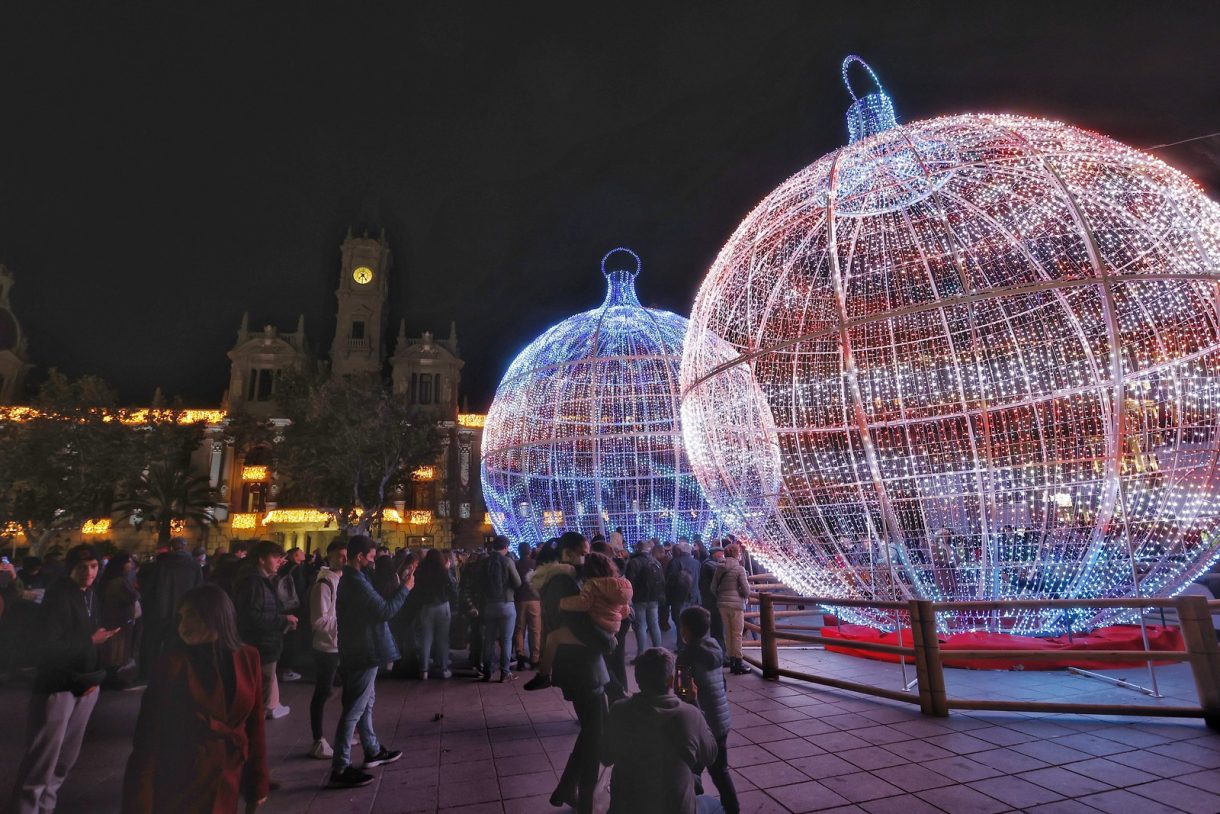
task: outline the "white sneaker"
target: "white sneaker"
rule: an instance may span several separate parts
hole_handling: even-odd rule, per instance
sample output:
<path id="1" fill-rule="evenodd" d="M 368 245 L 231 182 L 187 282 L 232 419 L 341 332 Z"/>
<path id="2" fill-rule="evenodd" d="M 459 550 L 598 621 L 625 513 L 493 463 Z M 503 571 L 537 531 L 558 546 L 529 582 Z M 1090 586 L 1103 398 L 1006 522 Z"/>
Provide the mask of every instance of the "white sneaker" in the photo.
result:
<path id="1" fill-rule="evenodd" d="M 329 759 L 333 757 L 333 750 L 325 738 L 316 740 L 310 753 L 310 757 L 317 759 Z"/>
<path id="2" fill-rule="evenodd" d="M 266 709 L 266 718 L 270 720 L 276 720 L 287 716 L 290 712 L 290 707 L 285 705 L 279 705 L 278 707 Z"/>
<path id="3" fill-rule="evenodd" d="M 444 670 L 442 673 L 442 679 L 448 679 L 452 678 L 453 673 L 449 670 Z"/>
<path id="4" fill-rule="evenodd" d="M 302 679 L 302 675 L 292 670 L 287 670 L 282 674 L 281 680 L 288 683 L 300 681 Z"/>

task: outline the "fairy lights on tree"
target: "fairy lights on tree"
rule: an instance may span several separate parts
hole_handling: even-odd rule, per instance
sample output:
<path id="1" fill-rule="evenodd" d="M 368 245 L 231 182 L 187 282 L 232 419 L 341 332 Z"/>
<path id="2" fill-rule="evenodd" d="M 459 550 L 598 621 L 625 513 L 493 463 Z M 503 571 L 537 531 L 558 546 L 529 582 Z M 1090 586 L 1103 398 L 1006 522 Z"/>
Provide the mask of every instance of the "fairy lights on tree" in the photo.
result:
<path id="1" fill-rule="evenodd" d="M 628 544 L 651 537 L 667 540 L 711 531 L 714 521 L 684 454 L 678 416 L 678 369 L 687 321 L 673 313 L 641 306 L 634 287 L 641 263 L 635 252 L 620 248 L 609 252 L 601 262 L 608 289 L 601 307 L 575 315 L 551 328 L 517 355 L 501 382 L 487 417 L 482 440 L 482 487 L 494 528 L 515 542 L 540 542 L 569 529 L 606 534 L 621 526 Z M 607 263 L 631 258 L 634 271 Z"/>
<path id="2" fill-rule="evenodd" d="M 1013 599 L 1124 597 L 1174 594 L 1217 558 L 1220 547 L 1217 459 L 1220 447 L 1220 208 L 1187 178 L 1153 157 L 1096 134 L 1053 121 L 1005 115 L 961 115 L 898 125 L 891 100 L 866 64 L 849 56 L 843 76 L 854 101 L 847 114 L 851 142 L 785 181 L 744 220 L 711 267 L 695 302 L 682 365 L 682 419 L 694 469 L 713 506 L 756 545 L 769 567 L 800 592 L 849 598 Z M 947 631 L 1064 632 L 1121 620 L 1122 612 L 1010 610 L 941 616 Z M 877 90 L 857 99 L 846 76 L 856 62 L 871 76 Z M 890 628 L 894 617 L 842 608 L 844 618 Z"/>

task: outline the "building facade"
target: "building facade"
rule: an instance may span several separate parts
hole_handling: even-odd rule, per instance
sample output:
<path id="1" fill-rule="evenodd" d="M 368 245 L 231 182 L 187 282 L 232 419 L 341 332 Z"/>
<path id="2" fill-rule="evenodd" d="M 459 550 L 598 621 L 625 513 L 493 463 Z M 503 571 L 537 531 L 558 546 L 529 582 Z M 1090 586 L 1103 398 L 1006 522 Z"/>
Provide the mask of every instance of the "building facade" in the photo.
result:
<path id="1" fill-rule="evenodd" d="M 334 339 L 327 357 L 315 356 L 302 314 L 291 332 L 270 324 L 252 330 L 248 312 L 242 317 L 233 347 L 228 351 L 231 375 L 219 410 L 189 410 L 184 420 L 205 421 L 205 442 L 192 454 L 191 467 L 205 473 L 223 505 L 215 511 L 216 525 L 208 529 L 184 528 L 180 532 L 215 551 L 235 539 L 274 539 L 289 547 L 322 551 L 339 532 L 333 515 L 316 507 L 283 505 L 278 501 L 277 454 L 289 422 L 277 411 L 276 384 L 284 370 L 329 371 L 332 376 L 380 375 L 395 396 L 436 413 L 442 448 L 435 461 L 414 471 L 410 484 L 396 490 L 375 535 L 392 547 L 471 548 L 482 545 L 490 529 L 479 486 L 478 467 L 483 415 L 459 412 L 462 361 L 454 322 L 450 324 L 447 338 L 437 340 L 430 331 L 411 337 L 402 318 L 391 346 L 387 330 L 390 320 L 390 285 L 394 262 L 385 234 L 354 236 L 350 229 L 340 247 Z M 0 265 L 0 406 L 19 398 L 22 379 L 30 367 L 25 354 L 25 339 L 7 304 L 13 275 Z M 99 518 L 83 524 L 80 530 L 66 529 L 46 542 L 62 547 L 79 540 L 111 540 L 123 548 L 137 549 L 151 545 L 151 536 L 116 518 Z M 242 413 L 257 419 L 269 429 L 265 438 L 240 442 L 231 431 L 231 420 Z"/>

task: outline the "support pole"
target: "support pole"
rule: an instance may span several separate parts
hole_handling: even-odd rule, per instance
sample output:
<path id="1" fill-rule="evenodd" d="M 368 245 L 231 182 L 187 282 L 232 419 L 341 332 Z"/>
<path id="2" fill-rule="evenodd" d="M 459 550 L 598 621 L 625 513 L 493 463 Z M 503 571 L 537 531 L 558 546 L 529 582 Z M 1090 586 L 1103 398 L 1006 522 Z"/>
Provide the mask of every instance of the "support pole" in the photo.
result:
<path id="1" fill-rule="evenodd" d="M 761 640 L 761 651 L 763 679 L 775 681 L 779 678 L 779 665 L 777 641 L 775 629 L 773 598 L 770 593 L 760 593 L 759 598 Z"/>
<path id="2" fill-rule="evenodd" d="M 927 716 L 948 717 L 948 704 L 938 638 L 936 632 L 935 613 L 931 602 L 926 600 L 910 600 L 909 611 L 912 630 L 921 712 Z"/>
<path id="3" fill-rule="evenodd" d="M 1207 600 L 1201 596 L 1178 596 L 1176 603 L 1180 627 L 1185 643 L 1203 717 L 1209 728 L 1220 731 L 1220 648 Z"/>

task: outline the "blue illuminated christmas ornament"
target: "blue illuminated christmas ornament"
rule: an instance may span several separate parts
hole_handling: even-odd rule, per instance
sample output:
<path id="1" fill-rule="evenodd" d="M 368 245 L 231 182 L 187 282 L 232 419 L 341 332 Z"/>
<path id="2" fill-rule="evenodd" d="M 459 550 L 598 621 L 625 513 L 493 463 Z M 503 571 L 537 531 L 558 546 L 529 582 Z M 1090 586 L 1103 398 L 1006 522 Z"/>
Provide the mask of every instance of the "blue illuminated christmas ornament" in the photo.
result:
<path id="1" fill-rule="evenodd" d="M 1165 596 L 1178 592 L 1220 555 L 1220 209 L 1193 182 L 1152 156 L 1063 123 L 1017 116 L 960 115 L 899 125 L 890 99 L 865 64 L 876 90 L 854 100 L 848 112 L 849 143 L 784 182 L 745 219 L 714 262 L 695 300 L 681 371 L 683 426 L 694 470 L 711 503 L 781 579 L 804 594 L 867 599 L 985 600 Z M 1014 609 L 939 615 L 941 629 L 1036 633 L 1086 629 L 1127 618 L 1122 611 Z M 844 619 L 889 628 L 901 620 L 892 614 L 841 607 Z"/>
<path id="2" fill-rule="evenodd" d="M 641 261 L 630 249 L 614 249 L 601 262 L 608 289 L 601 307 L 576 315 L 552 327 L 519 354 L 502 379 L 487 418 L 482 441 L 482 489 L 494 528 L 515 542 L 539 543 L 568 529 L 607 535 L 620 526 L 628 543 L 654 537 L 663 541 L 713 532 L 715 520 L 693 476 L 683 446 L 678 417 L 678 370 L 687 321 L 671 312 L 642 307 L 634 289 Z M 632 270 L 607 263 L 629 258 Z"/>

